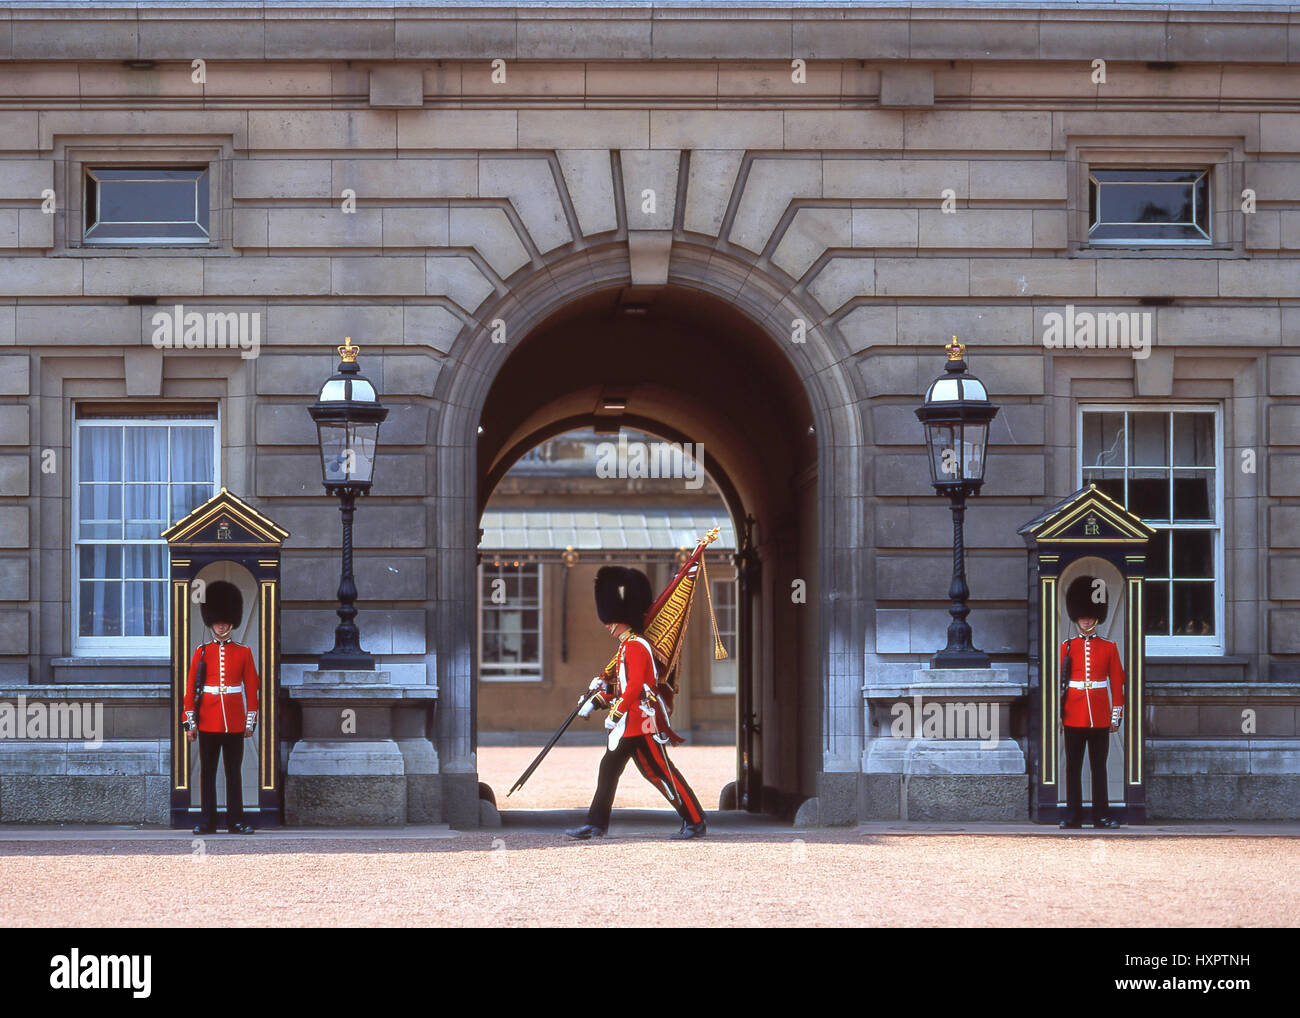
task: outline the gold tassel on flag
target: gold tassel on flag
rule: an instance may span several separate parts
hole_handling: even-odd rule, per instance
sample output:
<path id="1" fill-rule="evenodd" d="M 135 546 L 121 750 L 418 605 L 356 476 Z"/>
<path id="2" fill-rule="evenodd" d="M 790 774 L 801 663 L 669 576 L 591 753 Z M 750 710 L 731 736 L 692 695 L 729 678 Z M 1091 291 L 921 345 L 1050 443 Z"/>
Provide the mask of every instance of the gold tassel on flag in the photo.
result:
<path id="1" fill-rule="evenodd" d="M 728 658 L 726 649 L 721 639 L 719 629 L 717 624 L 711 597 L 711 588 L 708 579 L 704 556 L 700 557 L 700 567 L 713 636 L 715 644 L 714 651 L 715 660 L 724 660 Z"/>

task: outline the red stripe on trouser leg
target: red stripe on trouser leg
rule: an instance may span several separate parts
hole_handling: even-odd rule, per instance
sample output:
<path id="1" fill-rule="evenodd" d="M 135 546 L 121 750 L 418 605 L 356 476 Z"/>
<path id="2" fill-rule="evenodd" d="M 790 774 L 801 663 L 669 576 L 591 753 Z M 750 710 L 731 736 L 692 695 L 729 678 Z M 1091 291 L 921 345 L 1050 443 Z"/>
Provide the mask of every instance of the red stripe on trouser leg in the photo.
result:
<path id="1" fill-rule="evenodd" d="M 666 773 L 670 775 L 673 786 L 680 797 L 687 813 L 686 818 L 690 824 L 699 824 L 703 819 L 702 809 L 692 790 L 680 773 L 668 759 L 666 754 L 661 746 L 651 738 L 647 737 L 651 755 L 656 758 Z"/>
<path id="2" fill-rule="evenodd" d="M 663 774 L 660 769 L 657 762 L 650 755 L 643 745 L 637 745 L 633 760 L 638 770 L 647 781 L 660 792 L 671 805 L 680 813 L 681 809 L 681 803 L 673 793 L 673 785 L 671 775 Z"/>

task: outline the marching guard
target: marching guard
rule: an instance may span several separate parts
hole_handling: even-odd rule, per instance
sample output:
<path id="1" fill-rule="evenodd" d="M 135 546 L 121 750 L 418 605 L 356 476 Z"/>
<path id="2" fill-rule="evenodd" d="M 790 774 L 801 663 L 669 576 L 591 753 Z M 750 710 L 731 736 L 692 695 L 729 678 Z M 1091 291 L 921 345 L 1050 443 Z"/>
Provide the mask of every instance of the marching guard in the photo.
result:
<path id="1" fill-rule="evenodd" d="M 216 641 L 202 644 L 195 652 L 187 676 L 184 703 L 184 726 L 191 744 L 197 739 L 199 750 L 201 819 L 193 829 L 195 835 L 216 833 L 216 770 L 218 754 L 225 762 L 228 830 L 233 834 L 253 834 L 253 828 L 244 822 L 241 770 L 245 739 L 252 736 L 256 726 L 259 703 L 259 679 L 250 649 L 231 639 L 232 628 L 240 624 L 243 613 L 242 595 L 236 585 L 222 580 L 208 583 L 201 613 L 205 626 L 211 628 Z"/>
<path id="2" fill-rule="evenodd" d="M 674 739 L 663 697 L 657 694 L 658 672 L 654 654 L 642 631 L 653 598 L 648 578 L 640 570 L 608 565 L 598 571 L 595 582 L 596 612 L 608 631 L 620 641 L 613 682 L 599 676 L 589 685 L 593 694 L 577 715 L 587 717 L 597 705 L 609 708 L 607 749 L 600 764 L 597 786 L 584 827 L 565 831 L 571 837 L 584 840 L 606 834 L 618 781 L 630 758 L 642 775 L 671 803 L 683 821 L 674 839 L 698 838 L 706 834 L 705 816 L 692 789 L 669 759 L 665 747 Z"/>
<path id="3" fill-rule="evenodd" d="M 1100 583 L 1099 592 L 1105 593 L 1104 581 L 1083 575 L 1072 582 L 1066 593 L 1066 611 L 1081 635 L 1061 643 L 1062 718 L 1065 747 L 1065 782 L 1067 813 L 1058 826 L 1064 830 L 1082 827 L 1082 769 L 1085 747 L 1091 764 L 1093 827 L 1107 829 L 1121 826 L 1109 813 L 1107 781 L 1107 760 L 1110 733 L 1117 730 L 1123 718 L 1125 676 L 1116 644 L 1097 635 L 1096 628 L 1107 617 L 1107 600 L 1096 601 L 1092 593 Z"/>

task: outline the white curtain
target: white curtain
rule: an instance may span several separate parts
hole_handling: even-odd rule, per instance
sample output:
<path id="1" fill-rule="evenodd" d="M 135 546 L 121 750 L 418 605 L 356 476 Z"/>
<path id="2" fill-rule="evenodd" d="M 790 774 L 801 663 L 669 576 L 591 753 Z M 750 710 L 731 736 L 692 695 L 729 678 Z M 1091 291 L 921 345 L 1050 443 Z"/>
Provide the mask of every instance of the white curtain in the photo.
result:
<path id="1" fill-rule="evenodd" d="M 81 614 L 80 635 L 90 637 L 159 637 L 165 635 L 167 554 L 160 533 L 211 495 L 215 470 L 212 426 L 175 425 L 159 421 L 130 426 L 89 424 L 80 427 L 80 517 L 78 564 L 80 580 Z"/>
<path id="2" fill-rule="evenodd" d="M 120 521 L 122 491 L 120 485 L 121 473 L 122 427 L 85 427 L 80 430 L 80 481 L 113 483 L 82 483 L 81 488 L 81 537 L 121 540 L 121 522 L 93 523 L 89 521 Z M 81 636 L 120 636 L 121 582 L 82 582 L 80 586 Z M 82 580 L 102 579 L 109 575 L 110 558 L 115 568 L 111 571 L 121 576 L 117 564 L 121 549 L 113 544 L 82 545 L 80 552 L 79 570 Z"/>
<path id="3" fill-rule="evenodd" d="M 129 482 L 126 486 L 126 539 L 159 540 L 168 523 L 169 428 L 165 426 L 127 427 L 124 444 L 124 481 Z M 165 629 L 159 609 L 163 591 L 161 582 L 124 582 L 123 587 L 123 617 L 122 636 L 163 636 Z M 162 556 L 149 549 L 127 545 L 125 576 L 132 577 L 152 577 L 162 581 Z"/>

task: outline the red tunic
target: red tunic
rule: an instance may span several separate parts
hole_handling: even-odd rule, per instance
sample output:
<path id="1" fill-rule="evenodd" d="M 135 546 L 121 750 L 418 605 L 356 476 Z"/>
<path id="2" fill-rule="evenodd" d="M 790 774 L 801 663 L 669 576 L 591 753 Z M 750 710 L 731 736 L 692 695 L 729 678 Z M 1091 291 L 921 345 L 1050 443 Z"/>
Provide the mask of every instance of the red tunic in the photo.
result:
<path id="1" fill-rule="evenodd" d="M 648 645 L 642 637 L 630 636 L 620 644 L 616 674 L 621 698 L 614 708 L 621 714 L 625 714 L 627 718 L 622 738 L 652 734 L 658 731 L 656 713 L 647 706 L 653 702 L 646 694 L 653 696 L 656 684 L 655 670 L 652 655 Z"/>
<path id="2" fill-rule="evenodd" d="M 194 652 L 186 680 L 184 708 L 187 719 L 193 715 L 195 694 L 195 678 L 201 653 L 206 661 L 205 692 L 200 704 L 198 730 L 202 732 L 231 733 L 242 732 L 255 725 L 259 706 L 259 679 L 250 648 L 228 640 L 204 644 Z"/>
<path id="3" fill-rule="evenodd" d="M 1063 642 L 1061 648 L 1061 662 L 1063 670 L 1066 654 L 1070 655 L 1072 671 L 1068 678 L 1072 682 L 1094 682 L 1098 685 L 1086 689 L 1071 686 L 1065 694 L 1063 710 L 1063 724 L 1068 727 L 1111 728 L 1112 707 L 1123 707 L 1125 703 L 1124 691 L 1125 677 L 1116 644 L 1098 636 L 1090 638 L 1077 637 Z M 1067 678 L 1062 671 L 1062 682 Z"/>

